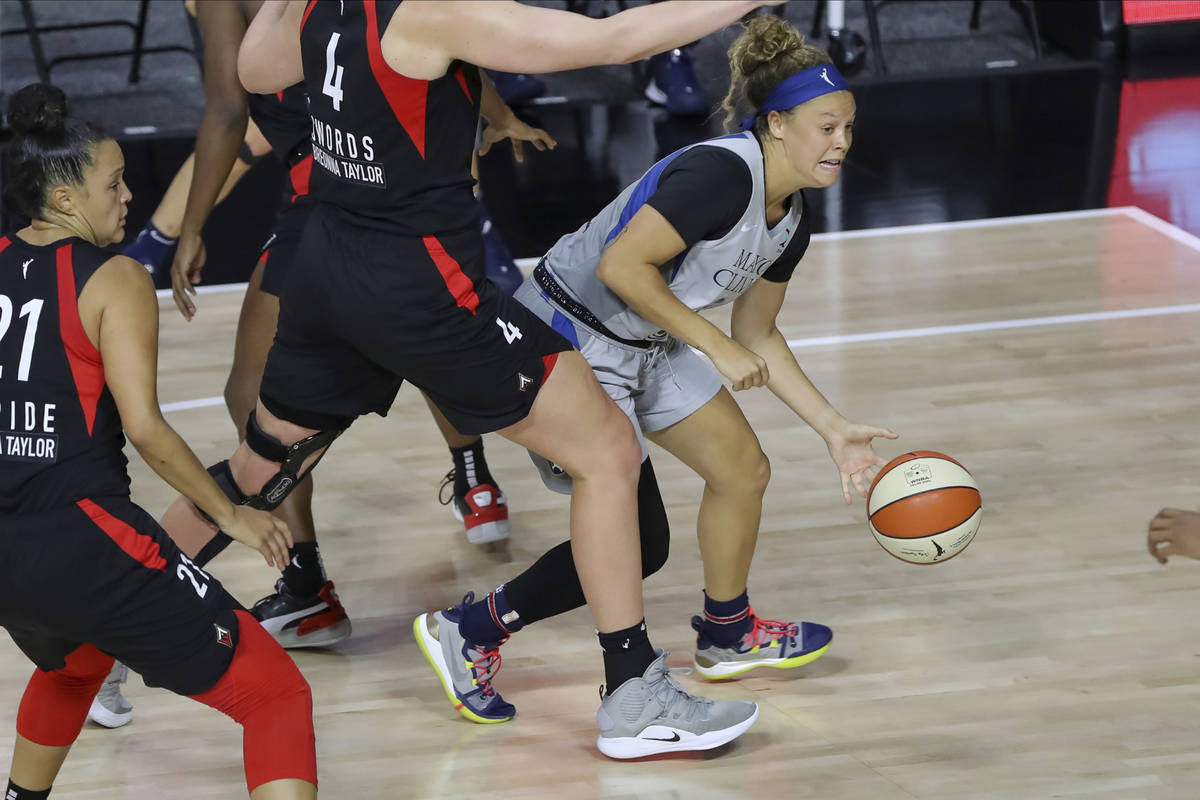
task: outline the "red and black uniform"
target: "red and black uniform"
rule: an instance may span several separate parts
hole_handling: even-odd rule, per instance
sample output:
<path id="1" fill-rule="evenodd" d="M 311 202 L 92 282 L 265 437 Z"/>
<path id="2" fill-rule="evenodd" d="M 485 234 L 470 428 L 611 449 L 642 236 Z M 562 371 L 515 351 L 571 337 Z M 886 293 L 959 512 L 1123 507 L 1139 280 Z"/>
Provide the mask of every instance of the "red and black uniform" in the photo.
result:
<path id="1" fill-rule="evenodd" d="M 564 339 L 486 280 L 484 251 L 470 171 L 481 89 L 478 68 L 458 61 L 436 80 L 415 80 L 394 72 L 384 60 L 380 40 L 399 2 L 310 3 L 305 12 L 301 40 L 314 160 L 309 190 L 316 205 L 293 265 L 293 277 L 282 295 L 279 327 L 262 383 L 262 399 L 279 417 L 320 429 L 371 411 L 386 414 L 403 378 L 424 389 L 462 433 L 482 433 L 517 422 L 526 415 L 558 352 L 571 347 Z"/>
<path id="2" fill-rule="evenodd" d="M 289 184 L 271 235 L 263 247 L 260 258 L 264 265 L 261 290 L 277 297 L 281 294 L 302 232 L 307 222 L 310 206 L 308 194 L 309 180 L 313 162 L 309 134 L 311 126 L 304 84 L 300 83 L 274 94 L 267 95 L 249 94 L 248 101 L 250 116 L 288 171 Z"/>
<path id="3" fill-rule="evenodd" d="M 83 329 L 76 300 L 90 278 L 112 255 L 76 237 L 36 247 L 12 235 L 0 239 L 0 623 L 41 670 L 63 669 L 67 657 L 86 642 L 129 665 L 152 685 L 191 695 L 214 687 L 229 665 L 238 641 L 237 603 L 218 582 L 191 564 L 150 515 L 131 502 L 120 416 L 106 384 L 102 357 Z"/>

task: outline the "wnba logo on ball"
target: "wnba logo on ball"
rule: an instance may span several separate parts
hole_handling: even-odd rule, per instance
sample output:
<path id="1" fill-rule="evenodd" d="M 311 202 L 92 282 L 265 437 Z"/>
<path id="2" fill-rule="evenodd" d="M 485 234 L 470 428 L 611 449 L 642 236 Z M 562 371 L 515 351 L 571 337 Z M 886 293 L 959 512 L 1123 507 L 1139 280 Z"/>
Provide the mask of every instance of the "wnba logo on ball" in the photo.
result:
<path id="1" fill-rule="evenodd" d="M 930 483 L 933 481 L 931 468 L 927 465 L 918 463 L 905 469 L 904 474 L 905 481 L 910 487 Z"/>
<path id="2" fill-rule="evenodd" d="M 878 543 L 893 556 L 910 563 L 925 564 L 940 563 L 953 557 L 969 544 L 979 527 L 981 516 L 981 497 L 974 479 L 964 467 L 949 456 L 933 451 L 915 451 L 891 460 L 876 476 L 868 493 L 869 526 Z"/>

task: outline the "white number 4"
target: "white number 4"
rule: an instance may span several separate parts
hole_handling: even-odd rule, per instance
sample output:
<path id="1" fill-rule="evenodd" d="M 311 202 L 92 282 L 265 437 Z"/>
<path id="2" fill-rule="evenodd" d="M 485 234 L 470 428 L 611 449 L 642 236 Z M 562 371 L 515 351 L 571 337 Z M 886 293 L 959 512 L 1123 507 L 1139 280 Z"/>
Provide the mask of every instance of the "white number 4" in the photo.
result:
<path id="1" fill-rule="evenodd" d="M 326 50 L 327 64 L 322 93 L 332 98 L 334 110 L 340 110 L 340 105 L 343 95 L 341 87 L 344 68 L 335 64 L 335 51 L 341 33 L 334 32 L 331 37 Z"/>
<path id="2" fill-rule="evenodd" d="M 496 321 L 507 341 L 510 344 L 516 340 L 522 338 L 522 334 L 518 327 L 513 324 L 497 318 Z"/>

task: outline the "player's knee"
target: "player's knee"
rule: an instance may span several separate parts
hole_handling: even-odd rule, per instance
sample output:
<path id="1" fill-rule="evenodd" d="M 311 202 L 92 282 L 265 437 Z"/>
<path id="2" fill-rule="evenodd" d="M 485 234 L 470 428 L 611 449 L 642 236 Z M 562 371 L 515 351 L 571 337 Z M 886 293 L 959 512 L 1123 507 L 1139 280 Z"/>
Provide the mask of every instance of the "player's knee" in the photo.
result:
<path id="1" fill-rule="evenodd" d="M 719 492 L 727 494 L 750 495 L 763 495 L 772 475 L 769 460 L 756 441 L 751 441 L 744 446 L 722 449 L 719 457 L 712 472 L 706 476 L 708 484 Z"/>
<path id="2" fill-rule="evenodd" d="M 602 467 L 610 480 L 625 480 L 632 484 L 639 480 L 643 458 L 640 445 L 629 420 L 624 414 L 615 409 L 600 432 L 599 442 L 601 446 L 594 454 L 602 463 Z"/>
<path id="3" fill-rule="evenodd" d="M 657 482 L 649 457 L 641 465 L 638 493 L 639 527 L 640 531 L 643 578 L 647 577 L 662 568 L 668 559 L 670 539 L 669 523 Z"/>
<path id="4" fill-rule="evenodd" d="M 221 711 L 242 725 L 244 732 L 245 767 L 248 787 L 251 792 L 264 783 L 282 779 L 298 779 L 316 783 L 315 738 L 312 720 L 312 695 L 308 684 L 290 657 L 247 612 L 238 609 L 239 641 L 230 666 L 215 686 L 194 698 Z"/>
<path id="5" fill-rule="evenodd" d="M 88 708 L 112 667 L 114 660 L 90 645 L 83 645 L 65 657 L 65 667 L 52 671 L 35 671 L 26 688 L 18 708 L 16 728 L 19 734 L 33 743 L 55 747 L 68 746 L 75 740 L 85 720 Z"/>

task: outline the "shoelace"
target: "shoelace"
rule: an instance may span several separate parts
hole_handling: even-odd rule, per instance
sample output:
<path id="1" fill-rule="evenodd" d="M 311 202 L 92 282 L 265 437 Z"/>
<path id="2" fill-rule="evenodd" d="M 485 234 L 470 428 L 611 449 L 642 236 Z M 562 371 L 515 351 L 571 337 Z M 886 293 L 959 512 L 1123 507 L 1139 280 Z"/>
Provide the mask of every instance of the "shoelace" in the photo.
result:
<path id="1" fill-rule="evenodd" d="M 800 635 L 799 625 L 783 621 L 770 619 L 764 619 L 756 616 L 751 606 L 749 613 L 754 621 L 753 628 L 744 636 L 742 641 L 745 646 L 752 647 L 770 643 L 785 638 L 789 639 L 794 643 Z"/>
<path id="2" fill-rule="evenodd" d="M 473 646 L 469 648 L 480 654 L 474 661 L 468 663 L 473 672 L 473 680 L 476 686 L 482 687 L 481 694 L 487 698 L 495 694 L 491 682 L 500 669 L 502 661 L 499 649 L 508 639 L 507 635 L 495 647 L 484 649 Z M 480 669 L 484 670 L 481 678 L 477 673 Z"/>
<path id="3" fill-rule="evenodd" d="M 714 701 L 710 699 L 693 695 L 687 692 L 675 679 L 671 674 L 672 670 L 668 668 L 663 670 L 661 680 L 650 682 L 650 690 L 652 694 L 662 707 L 661 717 L 666 718 L 673 718 L 671 709 L 680 703 L 685 704 L 686 710 L 682 712 L 680 716 L 689 720 L 693 719 L 701 709 L 712 705 Z"/>
<path id="4" fill-rule="evenodd" d="M 439 490 L 438 498 L 441 505 L 448 505 L 454 498 L 454 485 L 456 474 L 456 468 L 452 467 L 443 478 Z M 452 489 L 448 498 L 445 494 L 445 489 L 449 487 Z"/>

